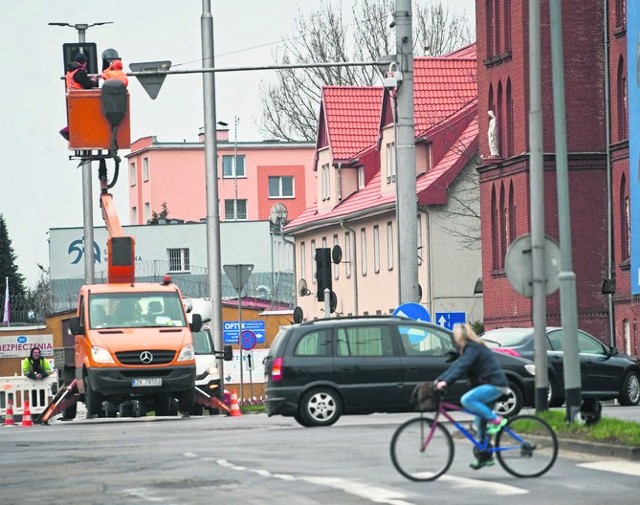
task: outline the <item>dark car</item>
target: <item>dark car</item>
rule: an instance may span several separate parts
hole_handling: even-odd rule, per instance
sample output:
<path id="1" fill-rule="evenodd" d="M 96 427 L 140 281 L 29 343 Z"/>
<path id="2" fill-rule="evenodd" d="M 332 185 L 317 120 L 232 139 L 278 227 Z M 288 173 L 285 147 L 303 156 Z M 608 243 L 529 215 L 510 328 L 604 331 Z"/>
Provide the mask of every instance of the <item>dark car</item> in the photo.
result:
<path id="1" fill-rule="evenodd" d="M 359 317 L 324 319 L 282 327 L 264 361 L 267 382 L 265 407 L 268 415 L 292 416 L 303 426 L 332 425 L 343 414 L 354 414 L 378 412 L 407 412 L 415 410 L 409 398 L 414 386 L 420 382 L 433 380 L 448 367 L 458 356 L 451 331 L 436 325 L 393 316 Z M 534 390 L 534 365 L 531 361 L 495 353 L 509 380 L 509 393 L 495 408 L 504 415 L 514 415 L 525 405 L 532 405 Z M 470 387 L 468 381 L 460 380 L 449 387 L 448 400 L 457 401 Z"/>
<path id="2" fill-rule="evenodd" d="M 583 398 L 602 400 L 617 399 L 621 405 L 637 405 L 640 401 L 640 361 L 636 358 L 620 352 L 614 347 L 605 346 L 598 338 L 578 329 L 578 345 L 581 379 L 581 391 Z M 481 338 L 495 350 L 534 360 L 534 329 L 530 328 L 503 328 L 487 331 Z M 550 406 L 561 406 L 564 402 L 563 345 L 563 328 L 549 326 L 546 330 L 546 344 L 549 369 Z"/>

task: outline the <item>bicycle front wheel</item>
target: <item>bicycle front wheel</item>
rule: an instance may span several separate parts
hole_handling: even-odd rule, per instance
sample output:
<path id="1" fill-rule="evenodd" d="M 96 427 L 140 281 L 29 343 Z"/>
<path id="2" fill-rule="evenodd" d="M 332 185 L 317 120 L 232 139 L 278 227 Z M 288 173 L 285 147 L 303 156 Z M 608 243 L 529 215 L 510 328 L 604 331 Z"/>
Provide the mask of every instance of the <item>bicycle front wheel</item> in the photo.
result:
<path id="1" fill-rule="evenodd" d="M 558 452 L 558 442 L 554 431 L 548 423 L 538 417 L 530 415 L 514 416 L 497 435 L 495 449 L 499 463 L 509 473 L 518 477 L 537 477 L 543 475 L 552 467 L 556 460 Z"/>
<path id="2" fill-rule="evenodd" d="M 439 423 L 434 423 L 433 419 L 425 417 L 411 419 L 398 427 L 391 440 L 390 450 L 392 462 L 397 471 L 409 480 L 418 481 L 431 481 L 436 479 L 447 471 L 453 461 L 454 453 L 454 447 L 452 438 L 448 430 Z"/>

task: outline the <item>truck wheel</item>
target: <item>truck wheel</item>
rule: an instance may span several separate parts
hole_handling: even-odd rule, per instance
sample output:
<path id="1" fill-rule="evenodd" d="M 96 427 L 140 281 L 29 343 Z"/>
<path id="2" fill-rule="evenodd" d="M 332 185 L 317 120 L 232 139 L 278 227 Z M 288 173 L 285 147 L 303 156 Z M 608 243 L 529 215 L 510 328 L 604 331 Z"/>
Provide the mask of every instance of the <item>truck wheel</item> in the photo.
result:
<path id="1" fill-rule="evenodd" d="M 74 403 L 74 404 L 63 410 L 62 416 L 62 420 L 71 420 L 75 419 L 77 412 L 77 403 Z"/>
<path id="2" fill-rule="evenodd" d="M 156 408 L 155 410 L 156 416 L 164 416 L 175 415 L 174 408 L 174 402 L 172 397 L 168 395 L 164 395 L 156 397 Z"/>
<path id="3" fill-rule="evenodd" d="M 90 418 L 103 414 L 102 407 L 103 397 L 99 393 L 92 389 L 90 384 L 88 378 L 85 377 L 84 383 L 85 391 L 84 395 L 85 397 L 85 404 L 87 411 L 87 417 Z"/>
<path id="4" fill-rule="evenodd" d="M 195 388 L 190 389 L 181 393 L 178 398 L 179 404 L 178 408 L 181 413 L 191 414 L 194 410 L 195 402 Z"/>

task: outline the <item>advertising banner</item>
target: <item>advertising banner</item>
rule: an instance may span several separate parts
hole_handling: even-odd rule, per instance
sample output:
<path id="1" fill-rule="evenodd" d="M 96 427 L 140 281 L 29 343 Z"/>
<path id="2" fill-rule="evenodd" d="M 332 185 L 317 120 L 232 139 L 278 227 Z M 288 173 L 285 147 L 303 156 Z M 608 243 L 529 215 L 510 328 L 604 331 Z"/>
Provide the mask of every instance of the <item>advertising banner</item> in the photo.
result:
<path id="1" fill-rule="evenodd" d="M 6 336 L 0 337 L 0 358 L 24 358 L 30 355 L 31 348 L 36 347 L 41 348 L 41 355 L 46 357 L 53 356 L 53 335 L 41 334 L 43 335 L 26 335 Z"/>

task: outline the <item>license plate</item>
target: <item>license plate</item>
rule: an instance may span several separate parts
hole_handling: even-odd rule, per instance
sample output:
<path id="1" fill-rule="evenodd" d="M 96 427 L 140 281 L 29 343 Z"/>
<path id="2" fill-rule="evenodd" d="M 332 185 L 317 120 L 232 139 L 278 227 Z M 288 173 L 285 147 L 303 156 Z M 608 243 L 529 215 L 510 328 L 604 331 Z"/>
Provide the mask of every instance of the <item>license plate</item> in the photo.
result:
<path id="1" fill-rule="evenodd" d="M 162 378 L 138 378 L 136 379 L 132 379 L 132 387 L 145 387 L 162 386 Z"/>

